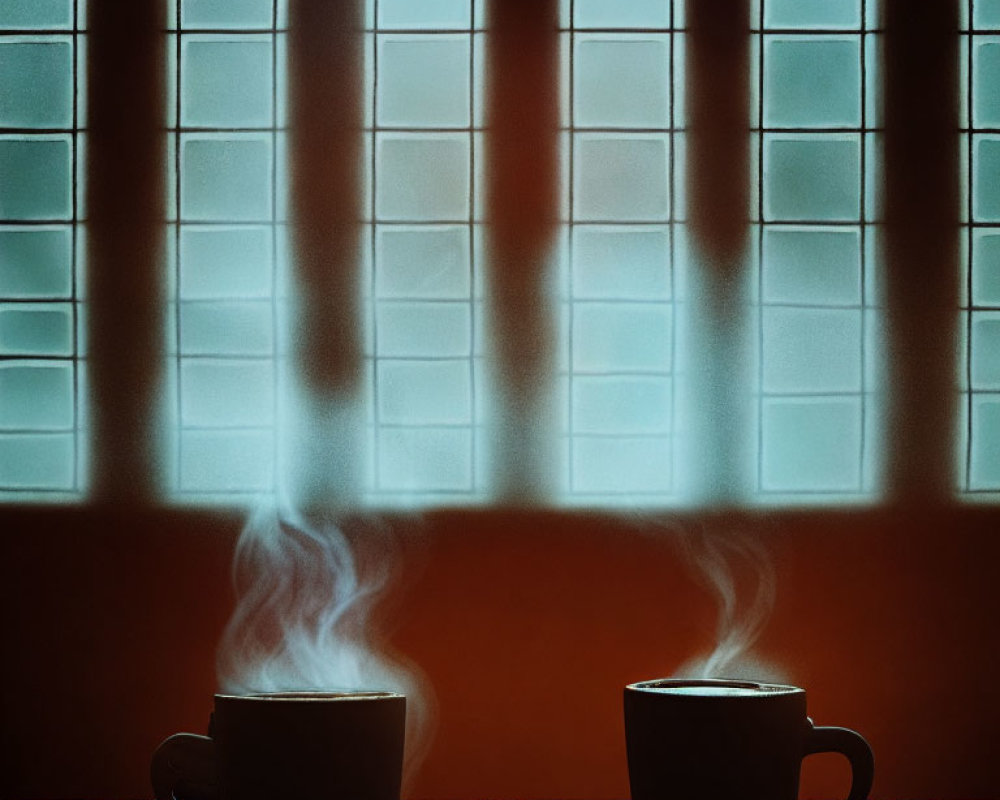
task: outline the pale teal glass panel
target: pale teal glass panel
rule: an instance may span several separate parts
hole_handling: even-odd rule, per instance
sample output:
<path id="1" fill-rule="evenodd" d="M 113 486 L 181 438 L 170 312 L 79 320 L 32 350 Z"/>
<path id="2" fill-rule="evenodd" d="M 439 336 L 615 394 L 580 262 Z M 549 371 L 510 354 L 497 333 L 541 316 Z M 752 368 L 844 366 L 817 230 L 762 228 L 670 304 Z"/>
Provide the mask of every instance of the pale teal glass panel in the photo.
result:
<path id="1" fill-rule="evenodd" d="M 422 0 L 418 2 L 411 0 L 378 0 L 378 24 L 379 28 L 419 29 L 432 28 L 455 29 L 467 28 L 471 25 L 470 4 L 468 0 Z"/>
<path id="2" fill-rule="evenodd" d="M 994 394 L 974 395 L 972 406 L 972 426 L 970 472 L 970 487 L 975 490 L 1000 489 L 1000 458 L 996 457 L 1000 450 L 1000 395 Z"/>
<path id="3" fill-rule="evenodd" d="M 468 361 L 406 361 L 380 360 L 378 364 L 378 412 L 380 423 L 396 425 L 438 425 L 469 424 L 472 419 L 472 383 Z"/>
<path id="4" fill-rule="evenodd" d="M 1000 0 L 975 0 L 973 6 L 973 23 L 976 28 L 995 29 L 1000 29 Z"/>
<path id="5" fill-rule="evenodd" d="M 668 228 L 655 226 L 626 227 L 620 226 L 573 226 L 573 296 L 579 299 L 652 299 L 667 300 L 672 296 L 671 281 L 670 236 Z"/>
<path id="6" fill-rule="evenodd" d="M 185 359 L 181 365 L 181 423 L 186 426 L 234 427 L 271 425 L 274 420 L 274 364 L 269 361 L 229 361 L 205 359 Z"/>
<path id="7" fill-rule="evenodd" d="M 839 229 L 819 228 L 786 228 L 767 226 L 763 233 L 763 300 L 769 302 L 843 305 L 860 303 L 861 298 L 861 254 L 860 231 L 855 228 Z"/>
<path id="8" fill-rule="evenodd" d="M 808 29 L 827 28 L 859 28 L 861 24 L 861 0 L 764 0 L 764 25 L 769 28 L 804 28 Z"/>
<path id="9" fill-rule="evenodd" d="M 273 108 L 272 45 L 270 38 L 223 39 L 185 36 L 182 43 L 181 79 L 182 83 L 181 114 L 182 125 L 197 127 L 265 127 L 271 125 Z"/>
<path id="10" fill-rule="evenodd" d="M 64 304 L 19 304 L 0 306 L 0 354 L 53 355 L 70 355 L 73 349 L 72 332 L 72 318 L 69 306 Z"/>
<path id="11" fill-rule="evenodd" d="M 402 492 L 466 491 L 472 488 L 472 434 L 468 429 L 388 428 L 379 432 L 379 489 Z"/>
<path id="12" fill-rule="evenodd" d="M 573 491 L 587 493 L 665 493 L 671 491 L 673 478 L 672 461 L 672 440 L 665 437 L 580 437 L 574 437 L 572 455 Z"/>
<path id="13" fill-rule="evenodd" d="M 467 219 L 469 214 L 469 174 L 470 148 L 468 134 L 443 134 L 419 136 L 383 134 L 378 136 L 376 170 L 379 177 L 376 186 L 376 212 L 380 219 L 442 221 Z"/>
<path id="14" fill-rule="evenodd" d="M 827 309 L 765 308 L 763 312 L 763 374 L 764 390 L 768 392 L 795 393 L 860 391 L 862 374 L 861 351 L 861 313 L 853 310 Z"/>
<path id="15" fill-rule="evenodd" d="M 666 136 L 616 135 L 591 135 L 581 134 L 576 136 L 574 151 L 574 217 L 581 221 L 666 221 L 670 210 L 668 186 L 668 142 Z"/>
<path id="16" fill-rule="evenodd" d="M 785 220 L 799 220 L 846 221 L 859 219 L 860 211 L 860 158 L 858 136 L 840 137 L 818 135 L 807 137 L 791 138 L 775 135 L 765 138 L 764 189 L 765 214 L 768 219 Z"/>
<path id="17" fill-rule="evenodd" d="M 206 492 L 265 491 L 274 486 L 274 436 L 268 431 L 184 431 L 181 435 L 180 476 L 181 491 Z"/>
<path id="18" fill-rule="evenodd" d="M 68 228 L 52 228 L 33 227 L 29 228 L 0 228 L 0 296 L 10 298 L 67 297 L 72 290 L 71 269 L 71 236 Z"/>
<path id="19" fill-rule="evenodd" d="M 983 305 L 1000 306 L 1000 229 L 991 231 L 978 231 L 974 233 L 972 271 L 973 295 L 972 299 L 974 304 Z"/>
<path id="20" fill-rule="evenodd" d="M 14 361 L 0 364 L 0 429 L 48 429 L 71 428 L 74 422 L 73 371 L 68 364 Z"/>
<path id="21" fill-rule="evenodd" d="M 860 489 L 862 424 L 861 401 L 856 398 L 837 398 L 807 399 L 765 399 L 763 413 L 762 487 L 765 491 L 812 492 L 854 491 Z"/>
<path id="22" fill-rule="evenodd" d="M 272 264 L 272 231 L 262 226 L 223 227 L 213 226 L 182 226 L 180 236 L 180 291 L 182 299 L 211 298 L 241 298 L 268 297 L 272 292 L 273 271 Z"/>
<path id="23" fill-rule="evenodd" d="M 472 320 L 468 303 L 446 302 L 434 303 L 395 302 L 380 304 L 376 312 L 376 319 L 379 355 L 387 357 L 457 357 L 470 355 L 472 346 Z"/>
<path id="24" fill-rule="evenodd" d="M 672 309 L 668 306 L 624 302 L 616 303 L 603 303 L 581 302 L 575 304 L 573 310 L 573 369 L 579 371 L 603 372 L 640 371 L 669 371 L 672 363 Z"/>
<path id="25" fill-rule="evenodd" d="M 672 431 L 672 380 L 666 377 L 642 376 L 598 377 L 580 376 L 573 379 L 573 430 L 580 433 L 607 434 L 666 434 Z"/>
<path id="26" fill-rule="evenodd" d="M 972 85 L 973 89 L 973 122 L 976 127 L 1000 127 L 1000 93 L 997 89 L 1000 84 L 1000 41 L 992 40 L 982 41 L 977 36 L 974 40 Z"/>
<path id="27" fill-rule="evenodd" d="M 181 17 L 182 25 L 187 28 L 270 28 L 272 23 L 272 0 L 175 0 L 181 3 Z"/>
<path id="28" fill-rule="evenodd" d="M 982 136 L 976 138 L 974 148 L 973 177 L 973 216 L 976 221 L 1000 221 L 1000 182 L 997 178 L 1000 173 L 1000 138 Z"/>
<path id="29" fill-rule="evenodd" d="M 466 35 L 435 35 L 422 36 L 379 36 L 377 96 L 377 117 L 379 125 L 407 127 L 458 127 L 470 125 L 470 37 Z"/>
<path id="30" fill-rule="evenodd" d="M 972 312 L 971 357 L 971 377 L 973 389 L 1000 390 L 1000 312 Z"/>
<path id="31" fill-rule="evenodd" d="M 469 297 L 471 284 L 469 263 L 470 251 L 469 230 L 467 226 L 380 226 L 377 233 L 378 245 L 376 279 L 376 291 L 379 297 L 457 299 Z"/>
<path id="32" fill-rule="evenodd" d="M 609 28 L 654 27 L 664 28 L 670 25 L 670 0 L 630 0 L 626 2 L 619 0 L 575 0 L 574 5 L 575 18 L 574 23 L 576 27 Z"/>
<path id="33" fill-rule="evenodd" d="M 72 126 L 73 54 L 71 42 L 63 40 L 0 41 L 0 126 L 27 128 L 58 128 Z"/>
<path id="34" fill-rule="evenodd" d="M 0 28 L 27 29 L 70 28 L 73 23 L 73 0 L 3 0 L 0 4 Z"/>
<path id="35" fill-rule="evenodd" d="M 7 219 L 39 220 L 44 219 L 69 219 L 72 215 L 70 170 L 71 156 L 71 145 L 68 138 L 18 138 L 0 137 L 0 217 Z"/>
<path id="36" fill-rule="evenodd" d="M 12 489 L 61 489 L 68 490 L 73 488 L 75 447 L 73 434 L 0 434 L 0 485 Z"/>
<path id="37" fill-rule="evenodd" d="M 274 339 L 274 322 L 272 305 L 265 301 L 184 303 L 180 310 L 180 341 L 182 355 L 252 355 L 265 356 L 273 353 Z"/>
<path id="38" fill-rule="evenodd" d="M 182 137 L 181 212 L 183 217 L 190 220 L 251 221 L 270 220 L 272 209 L 271 167 L 272 163 L 270 139 L 259 137 L 205 138 L 193 135 Z"/>
<path id="39" fill-rule="evenodd" d="M 769 36 L 765 38 L 764 75 L 764 125 L 770 127 L 853 127 L 860 125 L 861 107 L 860 37 L 847 39 L 819 37 L 788 39 Z"/>
<path id="40" fill-rule="evenodd" d="M 622 34 L 615 37 L 583 35 L 575 36 L 574 75 L 574 111 L 576 126 L 647 127 L 667 127 L 669 123 L 669 103 L 670 49 L 668 36 L 654 38 L 635 36 L 630 38 Z"/>

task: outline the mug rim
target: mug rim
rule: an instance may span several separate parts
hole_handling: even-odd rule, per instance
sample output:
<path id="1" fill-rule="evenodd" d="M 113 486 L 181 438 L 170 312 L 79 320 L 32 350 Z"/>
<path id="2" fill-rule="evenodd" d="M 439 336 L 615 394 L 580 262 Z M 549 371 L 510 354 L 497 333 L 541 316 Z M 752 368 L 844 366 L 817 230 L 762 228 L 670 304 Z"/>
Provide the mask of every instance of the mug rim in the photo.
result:
<path id="1" fill-rule="evenodd" d="M 227 692 L 217 692 L 214 696 L 216 700 L 258 702 L 342 702 L 405 699 L 405 695 L 399 692 L 376 690 L 341 690 L 337 691 L 319 690 L 284 690 L 271 692 L 252 692 L 245 694 L 238 694 Z"/>
<path id="2" fill-rule="evenodd" d="M 792 685 L 742 679 L 712 678 L 661 678 L 634 682 L 626 685 L 625 690 L 663 696 L 698 699 L 763 698 L 788 695 L 806 692 L 803 688 Z M 713 693 L 699 694 L 695 692 L 687 693 L 669 691 L 680 688 L 726 688 L 755 690 L 744 693 L 718 694 Z"/>

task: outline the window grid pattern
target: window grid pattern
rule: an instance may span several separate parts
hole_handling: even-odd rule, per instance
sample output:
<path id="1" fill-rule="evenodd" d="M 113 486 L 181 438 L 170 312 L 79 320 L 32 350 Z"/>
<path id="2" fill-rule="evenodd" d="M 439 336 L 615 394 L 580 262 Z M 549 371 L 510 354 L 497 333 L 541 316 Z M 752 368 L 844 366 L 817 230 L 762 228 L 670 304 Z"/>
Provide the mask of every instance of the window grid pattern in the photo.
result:
<path id="1" fill-rule="evenodd" d="M 0 501 L 30 493 L 52 502 L 77 498 L 81 490 L 85 444 L 81 426 L 83 363 L 81 296 L 78 284 L 78 253 L 82 245 L 82 196 L 78 177 L 83 158 L 84 136 L 81 123 L 84 41 L 76 4 L 70 0 L 37 4 L 23 0 L 6 4 L 0 15 L 0 75 L 5 77 L 0 95 Z M 32 75 L 32 80 L 10 80 L 15 75 Z"/>
<path id="2" fill-rule="evenodd" d="M 756 340 L 757 497 L 762 503 L 825 503 L 876 497 L 880 480 L 882 314 L 878 253 L 880 124 L 877 92 L 880 31 L 876 1 L 756 0 L 753 5 L 752 149 L 755 175 L 750 248 Z M 684 0 L 560 0 L 562 220 L 552 259 L 557 281 L 562 500 L 572 504 L 671 504 L 676 473 L 677 302 L 683 300 L 687 259 L 684 187 Z M 466 502 L 488 495 L 483 229 L 486 0 L 369 0 L 366 12 L 365 323 L 366 403 L 370 436 L 369 501 Z M 167 493 L 177 502 L 228 502 L 275 490 L 288 248 L 285 160 L 285 0 L 170 0 L 168 15 L 168 405 Z M 87 456 L 84 314 L 85 0 L 11 1 L 0 12 L 0 75 L 32 74 L 34 81 L 5 79 L 0 100 L 0 499 L 74 499 L 85 494 Z M 1000 167 L 1000 2 L 965 0 L 963 11 L 963 278 L 959 482 L 965 497 L 990 500 L 1000 487 L 1000 197 L 993 178 Z"/>
<path id="3" fill-rule="evenodd" d="M 823 502 L 869 497 L 878 487 L 878 468 L 873 443 L 880 441 L 877 370 L 873 355 L 883 346 L 877 337 L 882 314 L 875 291 L 875 241 L 878 125 L 876 104 L 878 19 L 874 0 L 834 3 L 794 3 L 787 0 L 759 0 L 755 40 L 756 92 L 755 264 L 758 317 L 757 488 L 760 501 Z"/>
<path id="4" fill-rule="evenodd" d="M 1000 103 L 996 89 L 1000 76 L 1000 4 L 991 0 L 968 0 L 963 4 L 962 73 L 965 82 L 962 111 L 963 139 L 963 206 L 964 277 L 962 289 L 963 343 L 961 368 L 962 412 L 960 437 L 962 490 L 972 499 L 994 499 L 1000 486 L 1000 378 L 1000 190 L 996 179 L 1000 171 Z"/>

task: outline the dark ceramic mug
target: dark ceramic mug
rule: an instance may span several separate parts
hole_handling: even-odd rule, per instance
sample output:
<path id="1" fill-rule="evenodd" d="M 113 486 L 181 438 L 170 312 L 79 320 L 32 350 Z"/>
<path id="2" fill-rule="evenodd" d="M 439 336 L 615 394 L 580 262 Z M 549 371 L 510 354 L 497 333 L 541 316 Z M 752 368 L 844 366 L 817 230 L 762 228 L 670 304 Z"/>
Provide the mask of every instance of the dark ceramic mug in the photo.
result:
<path id="1" fill-rule="evenodd" d="M 208 798 L 220 800 L 399 800 L 402 768 L 405 719 L 405 696 L 389 692 L 353 692 L 347 693 L 291 692 L 253 695 L 216 695 L 208 737 L 182 733 L 167 738 L 152 756 L 151 777 L 157 800 Z"/>
<path id="2" fill-rule="evenodd" d="M 806 692 L 799 687 L 741 681 L 665 679 L 629 684 L 624 691 L 626 742 L 632 800 L 797 800 L 801 760 L 810 753 L 837 752 L 847 757 L 852 767 L 852 786 L 848 800 L 865 800 L 871 788 L 874 766 L 872 751 L 862 735 L 844 728 L 814 727 L 806 712 Z"/>

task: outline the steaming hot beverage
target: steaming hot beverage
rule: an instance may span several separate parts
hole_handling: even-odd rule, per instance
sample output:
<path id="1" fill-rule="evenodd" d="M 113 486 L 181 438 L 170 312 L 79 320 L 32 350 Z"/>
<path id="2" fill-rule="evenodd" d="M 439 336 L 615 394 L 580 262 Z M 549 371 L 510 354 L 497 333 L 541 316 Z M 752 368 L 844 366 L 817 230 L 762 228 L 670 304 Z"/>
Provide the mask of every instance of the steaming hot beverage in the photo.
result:
<path id="1" fill-rule="evenodd" d="M 220 800 L 400 800 L 405 719 L 405 696 L 389 692 L 359 692 L 345 693 L 297 692 L 238 696 L 217 694 L 207 737 L 184 733 L 167 738 L 156 751 L 152 759 L 151 776 L 157 800 L 208 798 Z"/>
<path id="2" fill-rule="evenodd" d="M 628 765 L 632 800 L 797 800 L 801 761 L 809 753 L 838 752 L 849 758 L 853 777 L 849 800 L 866 800 L 873 780 L 873 755 L 868 743 L 858 733 L 844 728 L 814 726 L 806 714 L 806 692 L 799 687 L 741 681 L 664 679 L 630 684 L 623 690 Z"/>

